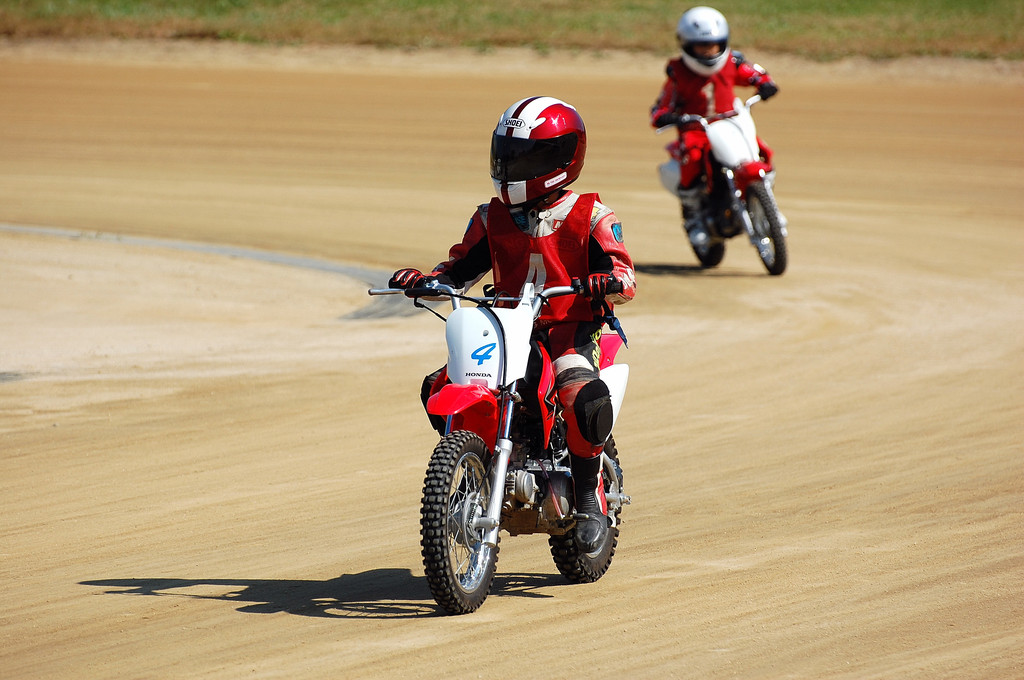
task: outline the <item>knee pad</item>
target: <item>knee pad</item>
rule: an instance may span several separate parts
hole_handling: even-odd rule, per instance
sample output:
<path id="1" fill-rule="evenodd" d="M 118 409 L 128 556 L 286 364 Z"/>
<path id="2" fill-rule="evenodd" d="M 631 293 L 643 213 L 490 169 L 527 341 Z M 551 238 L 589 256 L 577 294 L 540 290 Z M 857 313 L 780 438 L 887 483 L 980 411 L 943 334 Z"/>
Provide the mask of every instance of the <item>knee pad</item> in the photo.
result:
<path id="1" fill-rule="evenodd" d="M 611 433 L 613 418 L 613 409 L 610 393 L 606 384 L 600 378 L 589 382 L 582 387 L 576 396 L 573 408 L 580 432 L 589 443 L 596 445 L 602 445 Z"/>

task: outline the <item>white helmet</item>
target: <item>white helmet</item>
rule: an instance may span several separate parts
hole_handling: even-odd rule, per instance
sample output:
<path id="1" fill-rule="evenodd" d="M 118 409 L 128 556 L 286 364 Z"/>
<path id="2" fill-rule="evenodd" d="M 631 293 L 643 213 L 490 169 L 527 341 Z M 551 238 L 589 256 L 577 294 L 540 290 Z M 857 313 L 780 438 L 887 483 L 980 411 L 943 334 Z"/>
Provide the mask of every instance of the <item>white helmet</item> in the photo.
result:
<path id="1" fill-rule="evenodd" d="M 682 51 L 682 59 L 689 68 L 700 75 L 711 76 L 723 68 L 730 54 L 728 47 L 729 29 L 726 19 L 719 11 L 704 5 L 688 9 L 682 16 L 677 25 L 677 35 Z M 698 55 L 694 50 L 695 45 L 717 44 L 719 51 L 711 57 Z"/>

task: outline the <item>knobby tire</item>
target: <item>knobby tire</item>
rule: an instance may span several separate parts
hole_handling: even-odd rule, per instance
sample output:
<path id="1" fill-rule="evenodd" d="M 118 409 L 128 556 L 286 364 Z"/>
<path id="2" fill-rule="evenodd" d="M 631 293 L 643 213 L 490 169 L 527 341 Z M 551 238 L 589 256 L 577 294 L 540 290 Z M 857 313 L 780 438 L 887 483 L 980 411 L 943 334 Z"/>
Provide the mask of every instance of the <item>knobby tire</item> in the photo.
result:
<path id="1" fill-rule="evenodd" d="M 780 214 L 776 203 L 768 190 L 763 183 L 758 182 L 749 186 L 747 200 L 749 213 L 754 226 L 755 233 L 760 237 L 769 239 L 771 251 L 769 257 L 761 256 L 762 261 L 769 274 L 775 276 L 781 275 L 786 269 L 788 261 L 787 244 Z"/>
<path id="2" fill-rule="evenodd" d="M 687 236 L 687 240 L 699 262 L 703 268 L 713 268 L 719 265 L 723 261 L 726 250 L 726 245 L 724 241 L 719 241 L 711 244 L 702 251 L 689 242 L 688 234 L 685 228 L 685 211 L 683 217 L 683 233 Z"/>
<path id="3" fill-rule="evenodd" d="M 609 527 L 605 539 L 597 549 L 590 553 L 582 552 L 575 542 L 575 527 L 561 535 L 553 535 L 549 537 L 549 544 L 552 557 L 559 572 L 573 583 L 592 583 L 601 578 L 607 571 L 610 566 L 616 549 L 620 522 L 620 509 L 615 512 L 615 525 Z M 612 461 L 616 479 L 610 479 L 607 468 L 602 468 L 602 478 L 606 492 L 615 486 L 621 493 L 622 485 L 622 475 L 618 460 L 614 439 L 610 438 L 605 445 L 604 452 Z"/>
<path id="4" fill-rule="evenodd" d="M 485 511 L 490 493 L 490 484 L 485 463 L 489 456 L 488 447 L 478 435 L 467 431 L 456 431 L 443 438 L 434 449 L 425 476 L 421 512 L 421 546 L 426 578 L 435 601 L 449 614 L 465 614 L 475 611 L 486 599 L 492 583 L 498 555 L 498 547 L 483 546 L 480 540 L 487 531 L 471 529 L 472 520 Z"/>

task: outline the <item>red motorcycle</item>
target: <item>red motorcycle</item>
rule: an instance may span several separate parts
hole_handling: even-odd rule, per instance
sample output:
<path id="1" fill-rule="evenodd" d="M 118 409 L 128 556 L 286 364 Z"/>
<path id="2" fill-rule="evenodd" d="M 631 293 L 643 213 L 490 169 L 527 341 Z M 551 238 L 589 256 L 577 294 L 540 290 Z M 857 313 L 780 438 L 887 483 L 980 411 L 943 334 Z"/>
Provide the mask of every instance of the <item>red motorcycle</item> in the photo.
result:
<path id="1" fill-rule="evenodd" d="M 426 577 L 435 601 L 450 614 L 464 614 L 476 610 L 488 596 L 497 560 L 500 529 L 512 535 L 548 533 L 551 554 L 559 572 L 576 584 L 596 581 L 607 571 L 616 550 L 620 510 L 631 499 L 622 492 L 622 474 L 613 437 L 608 436 L 602 455 L 602 472 L 597 493 L 611 525 L 604 540 L 591 553 L 582 552 L 575 540 L 576 522 L 587 517 L 574 510 L 573 488 L 562 410 L 555 396 L 553 363 L 545 347 L 534 339 L 534 323 L 550 297 L 583 294 L 580 283 L 537 291 L 527 282 L 519 297 L 472 297 L 459 294 L 451 287 L 434 282 L 431 286 L 407 290 L 371 289 L 370 295 L 405 294 L 421 307 L 420 299 L 449 298 L 453 309 L 446 319 L 447 368 L 434 383 L 427 405 L 428 413 L 445 419 L 445 432 L 432 453 L 424 481 L 421 514 L 421 545 Z M 628 365 L 613 363 L 616 353 L 626 340 L 614 316 L 607 310 L 606 322 L 618 333 L 602 335 L 600 374 L 611 392 L 614 419 L 618 417 L 628 377 Z"/>
<path id="2" fill-rule="evenodd" d="M 773 191 L 775 175 L 771 151 L 757 136 L 750 108 L 762 99 L 758 94 L 743 102 L 736 98 L 733 110 L 709 117 L 690 114 L 682 116 L 676 124 L 660 128 L 657 132 L 699 124 L 707 134 L 711 152 L 705 155 L 704 177 L 706 190 L 699 193 L 697 205 L 687 207 L 696 212 L 693 223 L 704 227 L 706 238 L 694 239 L 695 230 L 690 226 L 691 245 L 702 266 L 708 268 L 717 266 L 724 259 L 726 240 L 742 234 L 747 235 L 770 275 L 781 275 L 787 267 L 787 223 L 777 204 Z M 673 159 L 658 167 L 661 180 L 666 189 L 679 199 L 679 165 L 683 151 L 679 140 L 665 147 Z"/>

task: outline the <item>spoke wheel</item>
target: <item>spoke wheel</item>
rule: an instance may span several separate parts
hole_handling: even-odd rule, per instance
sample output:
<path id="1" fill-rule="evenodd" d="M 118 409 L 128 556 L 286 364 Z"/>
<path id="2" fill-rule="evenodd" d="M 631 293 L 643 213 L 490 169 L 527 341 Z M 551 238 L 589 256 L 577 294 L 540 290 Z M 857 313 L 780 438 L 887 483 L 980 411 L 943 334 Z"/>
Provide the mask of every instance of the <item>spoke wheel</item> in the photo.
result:
<path id="1" fill-rule="evenodd" d="M 611 524 L 604 540 L 593 552 L 585 553 L 580 550 L 575 541 L 575 529 L 571 529 L 563 535 L 549 536 L 549 545 L 552 557 L 560 573 L 573 583 L 590 583 L 598 580 L 607 572 L 616 550 L 619 531 L 621 508 L 609 509 Z M 613 438 L 609 438 L 604 448 L 604 454 L 609 459 L 602 471 L 602 478 L 606 494 L 611 493 L 622 493 L 622 472 L 618 462 L 617 452 Z"/>
<path id="2" fill-rule="evenodd" d="M 703 268 L 713 268 L 719 265 L 723 261 L 726 249 L 726 245 L 724 241 L 719 241 L 705 246 L 699 247 L 691 245 L 695 255 Z"/>
<path id="3" fill-rule="evenodd" d="M 498 549 L 482 542 L 487 530 L 474 527 L 474 522 L 485 513 L 490 495 L 490 486 L 484 461 L 489 451 L 480 436 L 466 431 L 458 431 L 450 434 L 440 441 L 433 451 L 424 482 L 421 512 L 421 547 L 427 581 L 436 602 L 450 614 L 464 614 L 476 610 L 487 597 L 495 571 Z"/>
<path id="4" fill-rule="evenodd" d="M 713 268 L 719 265 L 723 261 L 726 249 L 726 245 L 724 241 L 718 240 L 699 247 L 695 246 L 690 242 L 691 248 L 703 268 Z M 689 242 L 688 234 L 685 227 L 685 211 L 684 209 L 683 222 L 683 234 L 687 236 L 687 241 Z"/>

